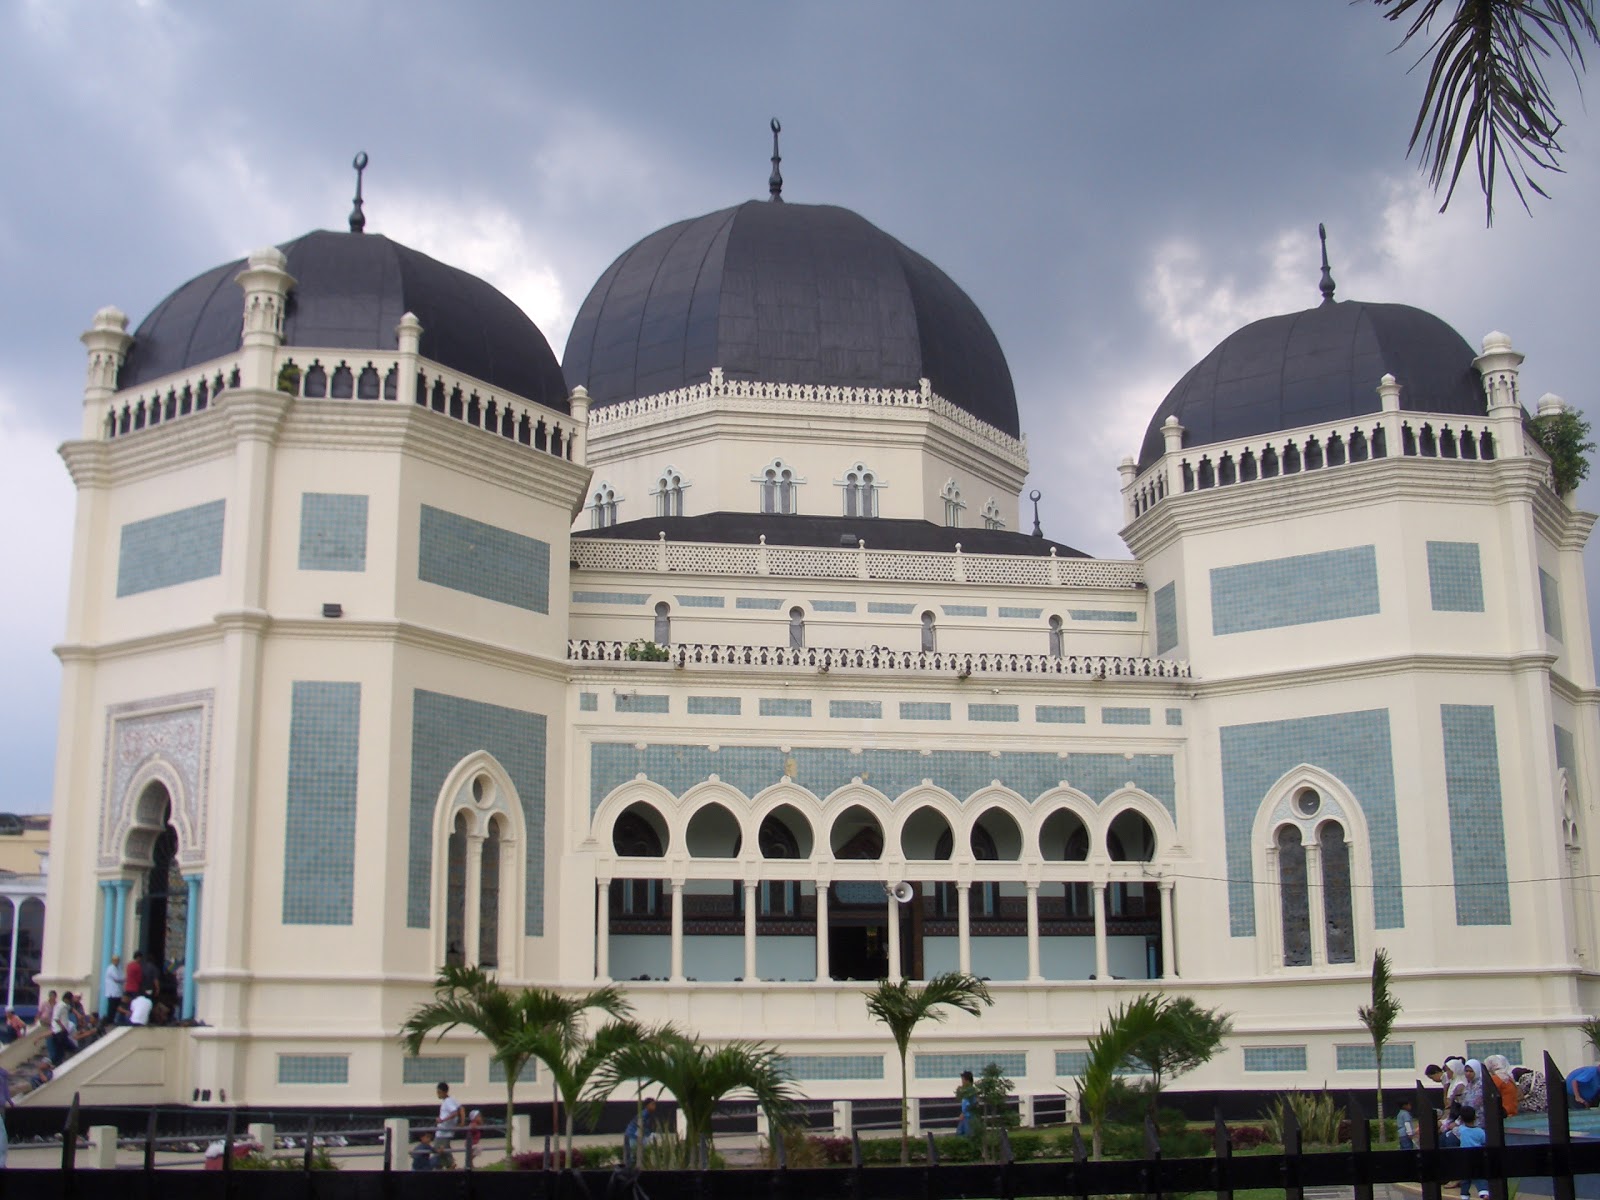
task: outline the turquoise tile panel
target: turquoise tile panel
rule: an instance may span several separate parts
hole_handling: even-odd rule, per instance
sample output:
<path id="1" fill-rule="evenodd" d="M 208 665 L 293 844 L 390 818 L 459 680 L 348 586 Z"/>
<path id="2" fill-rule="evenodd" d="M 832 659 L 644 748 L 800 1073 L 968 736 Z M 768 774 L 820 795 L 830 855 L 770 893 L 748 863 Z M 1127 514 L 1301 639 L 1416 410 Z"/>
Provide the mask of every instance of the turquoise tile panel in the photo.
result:
<path id="1" fill-rule="evenodd" d="M 857 603 L 853 601 L 835 600 L 811 600 L 811 606 L 815 612 L 824 613 L 857 613 Z"/>
<path id="2" fill-rule="evenodd" d="M 1379 613 L 1380 606 L 1375 546 L 1367 545 L 1211 569 L 1210 578 L 1213 633 L 1222 635 L 1335 620 Z"/>
<path id="3" fill-rule="evenodd" d="M 1494 710 L 1492 706 L 1441 705 L 1444 763 L 1457 923 L 1461 925 L 1505 925 L 1511 922 L 1502 801 Z"/>
<path id="4" fill-rule="evenodd" d="M 1174 762 L 1170 754 L 1072 753 L 1002 751 L 997 757 L 980 750 L 934 750 L 868 749 L 856 754 L 845 748 L 794 746 L 787 753 L 777 746 L 726 746 L 711 750 L 702 745 L 653 744 L 640 748 L 630 742 L 598 742 L 591 746 L 591 812 L 620 785 L 642 775 L 677 796 L 715 775 L 748 797 L 786 778 L 822 798 L 858 777 L 893 799 L 927 780 L 959 797 L 969 797 L 995 781 L 1033 800 L 1065 781 L 1099 801 L 1130 783 L 1155 797 L 1175 815 Z"/>
<path id="5" fill-rule="evenodd" d="M 1133 623 L 1138 621 L 1138 613 L 1130 610 L 1084 609 L 1069 609 L 1069 615 L 1073 621 Z"/>
<path id="6" fill-rule="evenodd" d="M 882 702 L 876 701 L 829 700 L 829 717 L 836 719 L 855 719 L 876 720 L 882 718 Z"/>
<path id="7" fill-rule="evenodd" d="M 980 1050 L 969 1053 L 915 1053 L 913 1075 L 919 1079 L 958 1079 L 963 1071 L 969 1070 L 978 1076 L 990 1062 L 998 1065 L 1005 1075 L 1017 1080 L 1027 1074 L 1025 1053 L 986 1053 Z"/>
<path id="8" fill-rule="evenodd" d="M 1086 724 L 1086 708 L 1082 706 L 1069 706 L 1039 705 L 1035 708 L 1035 722 L 1046 724 Z"/>
<path id="9" fill-rule="evenodd" d="M 967 708 L 968 721 L 976 722 L 1005 723 L 1017 723 L 1019 719 L 1019 707 L 1013 704 L 969 704 Z"/>
<path id="10" fill-rule="evenodd" d="M 941 606 L 943 614 L 947 616 L 972 617 L 988 617 L 988 606 L 950 604 Z"/>
<path id="11" fill-rule="evenodd" d="M 998 610 L 999 617 L 1003 619 L 1021 619 L 1036 620 L 1042 617 L 1043 612 L 1042 608 L 1029 608 L 1001 606 Z"/>
<path id="12" fill-rule="evenodd" d="M 768 698 L 761 698 L 759 702 L 759 712 L 762 717 L 810 718 L 812 711 L 812 705 L 810 699 Z"/>
<path id="13" fill-rule="evenodd" d="M 884 1078 L 885 1063 L 883 1055 L 812 1054 L 783 1056 L 780 1063 L 790 1076 L 797 1081 L 830 1080 L 880 1080 Z"/>
<path id="14" fill-rule="evenodd" d="M 302 493 L 299 551 L 299 569 L 307 570 L 360 572 L 365 570 L 368 514 L 368 496 L 353 494 Z"/>
<path id="15" fill-rule="evenodd" d="M 1478 543 L 1427 541 L 1426 547 L 1431 603 L 1433 611 L 1450 612 L 1484 612 L 1484 601 Z"/>
<path id="16" fill-rule="evenodd" d="M 691 715 L 739 716 L 741 712 L 741 698 L 726 696 L 689 696 L 687 702 L 687 712 Z"/>
<path id="17" fill-rule="evenodd" d="M 1167 708 L 1165 712 L 1165 721 L 1168 726 L 1183 726 L 1183 710 L 1180 708 Z"/>
<path id="18" fill-rule="evenodd" d="M 419 544 L 419 580 L 538 613 L 548 614 L 550 547 L 547 542 L 424 504 L 421 508 Z"/>
<path id="19" fill-rule="evenodd" d="M 345 1085 L 349 1083 L 349 1056 L 345 1054 L 279 1054 L 277 1058 L 277 1082 L 281 1085 Z"/>
<path id="20" fill-rule="evenodd" d="M 1154 606 L 1156 625 L 1156 652 L 1159 656 L 1177 647 L 1179 640 L 1177 604 L 1175 582 L 1164 585 L 1154 593 Z"/>
<path id="21" fill-rule="evenodd" d="M 1088 1068 L 1089 1056 L 1087 1050 L 1056 1050 L 1055 1055 L 1055 1075 L 1060 1076 L 1077 1078 L 1084 1075 Z M 1130 1076 L 1146 1073 L 1146 1068 L 1136 1063 L 1125 1063 L 1115 1069 L 1114 1074 L 1124 1076 Z"/>
<path id="22" fill-rule="evenodd" d="M 906 702 L 899 703 L 899 715 L 902 720 L 923 720 L 946 721 L 951 720 L 951 704 L 944 702 Z"/>
<path id="23" fill-rule="evenodd" d="M 575 590 L 571 594 L 571 602 L 576 603 L 608 604 L 617 605 L 642 606 L 646 604 L 649 598 L 647 593 Z"/>
<path id="24" fill-rule="evenodd" d="M 455 1085 L 466 1083 L 466 1060 L 464 1056 L 429 1055 L 416 1057 L 406 1056 L 402 1061 L 402 1083 L 409 1085 L 425 1085 L 436 1086 L 440 1081 Z"/>
<path id="25" fill-rule="evenodd" d="M 1377 1057 L 1372 1044 L 1368 1042 L 1363 1044 L 1336 1045 L 1336 1069 L 1340 1071 L 1375 1071 L 1377 1067 Z M 1416 1065 L 1415 1048 L 1413 1043 L 1388 1042 L 1384 1047 L 1383 1062 L 1384 1069 L 1414 1070 Z"/>
<path id="26" fill-rule="evenodd" d="M 868 610 L 869 614 L 892 615 L 909 615 L 915 611 L 915 605 L 908 603 L 868 602 Z"/>
<path id="27" fill-rule="evenodd" d="M 1246 1047 L 1243 1051 L 1243 1068 L 1245 1072 L 1274 1072 L 1303 1074 L 1307 1069 L 1307 1048 L 1303 1045 L 1268 1047 Z"/>
<path id="28" fill-rule="evenodd" d="M 526 936 L 542 936 L 546 788 L 547 718 L 539 714 L 418 689 L 413 694 L 412 748 L 409 818 L 407 927 L 429 928 L 434 814 L 447 774 L 469 754 L 486 751 L 506 770 L 517 793 L 526 826 L 524 915 Z"/>
<path id="29" fill-rule="evenodd" d="M 305 925 L 350 925 L 353 919 L 361 684 L 353 682 L 295 681 L 292 687 L 289 743 L 282 911 L 282 923 Z"/>
<path id="30" fill-rule="evenodd" d="M 1559 641 L 1564 641 L 1564 632 L 1558 583 L 1555 578 L 1540 568 L 1539 573 L 1540 593 L 1545 633 Z"/>
<path id="31" fill-rule="evenodd" d="M 1100 714 L 1102 723 L 1110 725 L 1132 725 L 1149 726 L 1152 722 L 1150 709 L 1133 707 L 1101 707 Z"/>
<path id="32" fill-rule="evenodd" d="M 1519 1039 L 1507 1039 L 1505 1040 L 1470 1040 L 1466 1042 L 1466 1058 L 1482 1061 L 1493 1055 L 1499 1054 L 1505 1056 L 1512 1065 L 1520 1065 L 1523 1061 L 1523 1042 Z"/>
<path id="33" fill-rule="evenodd" d="M 1220 730 L 1224 802 L 1224 829 L 1227 855 L 1230 929 L 1233 936 L 1254 936 L 1255 922 L 1250 834 L 1259 809 L 1273 783 L 1301 763 L 1319 767 L 1343 782 L 1360 804 L 1368 825 L 1376 928 L 1403 928 L 1404 913 L 1389 714 L 1387 709 L 1370 710 L 1226 727 Z"/>
<path id="34" fill-rule="evenodd" d="M 736 602 L 736 608 L 746 610 L 778 610 L 782 605 L 782 599 L 775 597 L 737 597 Z"/>
<path id="35" fill-rule="evenodd" d="M 670 697 L 666 694 L 618 693 L 613 696 L 614 711 L 621 713 L 667 714 L 670 710 Z"/>
<path id="36" fill-rule="evenodd" d="M 225 501 L 218 500 L 125 524 L 121 527 L 116 596 L 127 596 L 221 574 Z"/>
<path id="37" fill-rule="evenodd" d="M 725 597 L 718 595 L 679 595 L 674 598 L 680 606 L 687 608 L 723 608 L 725 604 Z"/>
<path id="38" fill-rule="evenodd" d="M 598 694 L 593 692 L 581 692 L 579 696 L 580 707 L 580 711 L 587 712 L 598 712 Z"/>

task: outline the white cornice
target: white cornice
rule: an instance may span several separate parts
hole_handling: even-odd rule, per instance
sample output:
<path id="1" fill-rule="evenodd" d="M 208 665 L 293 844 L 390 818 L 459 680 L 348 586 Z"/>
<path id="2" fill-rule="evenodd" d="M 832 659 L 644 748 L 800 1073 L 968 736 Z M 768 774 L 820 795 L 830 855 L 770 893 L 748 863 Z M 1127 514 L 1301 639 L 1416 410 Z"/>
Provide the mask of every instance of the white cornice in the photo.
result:
<path id="1" fill-rule="evenodd" d="M 1557 656 L 1542 652 L 1508 655 L 1477 655 L 1416 653 L 1367 658 L 1345 663 L 1325 666 L 1300 666 L 1280 671 L 1267 671 L 1230 679 L 1211 676 L 1195 679 L 1186 693 L 1198 699 L 1268 692 L 1281 693 L 1287 690 L 1348 681 L 1390 677 L 1403 674 L 1432 673 L 1520 675 L 1537 672 L 1558 679 L 1550 672 Z"/>

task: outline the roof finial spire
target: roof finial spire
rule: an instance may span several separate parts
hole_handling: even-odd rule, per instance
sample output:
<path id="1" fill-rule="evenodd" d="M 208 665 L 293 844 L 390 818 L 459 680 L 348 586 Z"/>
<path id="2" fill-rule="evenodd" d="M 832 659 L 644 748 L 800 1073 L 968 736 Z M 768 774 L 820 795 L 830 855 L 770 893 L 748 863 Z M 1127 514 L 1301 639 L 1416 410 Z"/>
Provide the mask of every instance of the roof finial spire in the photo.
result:
<path id="1" fill-rule="evenodd" d="M 1037 488 L 1029 492 L 1029 499 L 1033 502 L 1034 515 L 1032 536 L 1042 538 L 1043 534 L 1038 507 L 1042 494 Z"/>
<path id="2" fill-rule="evenodd" d="M 769 180 L 770 201 L 781 203 L 783 182 L 780 168 L 781 158 L 779 151 L 779 135 L 781 131 L 781 122 L 775 117 L 771 119 L 770 125 L 773 136 L 772 170 Z"/>
<path id="3" fill-rule="evenodd" d="M 368 164 L 368 154 L 364 151 L 360 151 L 353 160 L 352 165 L 358 176 L 352 210 L 349 217 L 349 228 L 352 233 L 363 233 L 366 221 L 363 210 L 362 183 L 363 173 Z"/>
<path id="4" fill-rule="evenodd" d="M 1321 277 L 1319 289 L 1323 297 L 1323 304 L 1334 303 L 1335 282 L 1331 274 L 1327 252 L 1327 238 L 1325 224 L 1319 223 L 1318 230 L 1321 243 Z"/>

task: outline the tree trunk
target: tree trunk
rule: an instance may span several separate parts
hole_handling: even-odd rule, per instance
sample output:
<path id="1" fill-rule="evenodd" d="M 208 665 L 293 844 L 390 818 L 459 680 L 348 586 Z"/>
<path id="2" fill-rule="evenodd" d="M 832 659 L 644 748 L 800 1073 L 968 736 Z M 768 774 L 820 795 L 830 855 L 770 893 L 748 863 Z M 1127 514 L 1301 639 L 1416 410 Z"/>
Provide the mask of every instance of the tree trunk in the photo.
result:
<path id="1" fill-rule="evenodd" d="M 900 1115 L 901 1149 L 901 1165 L 909 1165 L 908 1099 L 907 1066 L 906 1055 L 903 1051 L 900 1057 L 901 1094 Z"/>
<path id="2" fill-rule="evenodd" d="M 566 1161 L 569 1166 L 574 1165 L 574 1149 L 575 1111 L 572 1105 L 568 1105 L 566 1124 Z"/>
<path id="3" fill-rule="evenodd" d="M 506 1073 L 507 1079 L 507 1102 L 505 1124 L 505 1157 L 508 1161 L 514 1153 L 512 1139 L 512 1126 L 515 1114 L 514 1103 L 514 1092 L 516 1076 L 509 1068 Z"/>
<path id="4" fill-rule="evenodd" d="M 559 1084 L 552 1074 L 551 1139 L 552 1153 L 558 1164 L 560 1159 L 560 1117 Z"/>
<path id="5" fill-rule="evenodd" d="M 1376 1047 L 1376 1060 L 1377 1080 L 1376 1095 L 1377 1117 L 1377 1141 L 1382 1142 L 1384 1138 L 1384 1111 L 1382 1077 L 1382 1045 Z"/>

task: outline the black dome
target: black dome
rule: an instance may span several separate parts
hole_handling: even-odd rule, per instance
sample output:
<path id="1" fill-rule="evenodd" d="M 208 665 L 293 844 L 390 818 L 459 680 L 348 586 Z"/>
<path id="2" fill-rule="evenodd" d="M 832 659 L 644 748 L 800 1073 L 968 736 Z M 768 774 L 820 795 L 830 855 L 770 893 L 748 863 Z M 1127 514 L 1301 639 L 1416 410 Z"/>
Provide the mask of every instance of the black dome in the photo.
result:
<path id="1" fill-rule="evenodd" d="M 285 323 L 285 345 L 396 351 L 396 327 L 404 312 L 413 312 L 422 323 L 421 356 L 563 413 L 568 411 L 567 393 L 559 365 L 541 332 L 509 298 L 481 279 L 379 235 L 315 231 L 280 246 L 296 284 L 290 294 Z M 236 351 L 241 347 L 243 295 L 234 278 L 246 263 L 240 259 L 202 274 L 171 293 L 141 323 L 119 378 L 119 387 L 130 387 Z"/>
<path id="2" fill-rule="evenodd" d="M 1020 432 L 1010 369 L 991 328 L 972 300 L 940 269 L 854 212 L 839 207 L 753 201 L 666 227 L 635 245 L 611 265 L 587 296 L 569 336 L 563 366 L 570 386 L 584 385 L 598 407 L 702 382 L 716 366 L 730 379 L 887 388 L 914 388 L 926 376 L 934 391 L 966 411 L 1015 437 Z"/>
<path id="3" fill-rule="evenodd" d="M 1475 353 L 1462 336 L 1436 316 L 1411 306 L 1347 301 L 1256 321 L 1225 338 L 1171 390 L 1147 427 L 1137 466 L 1142 471 L 1165 453 L 1161 425 L 1172 415 L 1185 427 L 1185 445 L 1203 445 L 1379 412 L 1381 405 L 1376 389 L 1383 374 L 1393 374 L 1401 386 L 1401 409 L 1482 417 L 1487 403 L 1473 361 Z"/>

